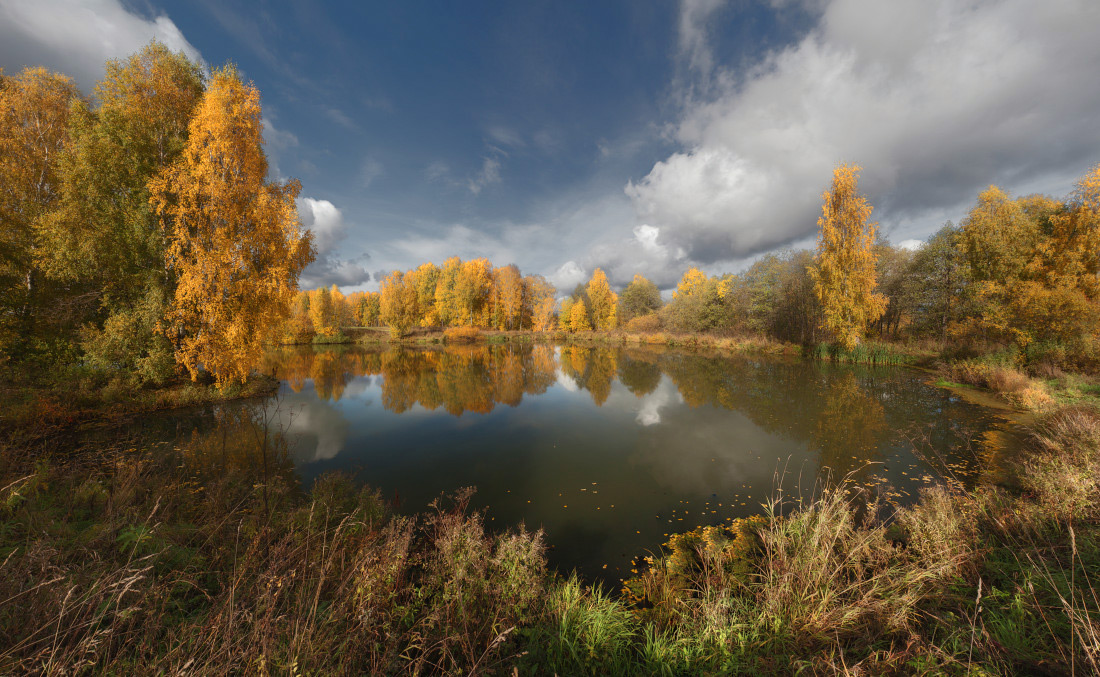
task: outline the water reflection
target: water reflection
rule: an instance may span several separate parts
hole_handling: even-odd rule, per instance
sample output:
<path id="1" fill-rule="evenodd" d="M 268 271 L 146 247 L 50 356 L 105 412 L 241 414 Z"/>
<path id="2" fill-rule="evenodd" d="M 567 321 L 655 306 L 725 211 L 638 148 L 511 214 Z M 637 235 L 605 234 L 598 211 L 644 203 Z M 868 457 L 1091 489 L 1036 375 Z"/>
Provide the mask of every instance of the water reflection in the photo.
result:
<path id="1" fill-rule="evenodd" d="M 867 482 L 887 480 L 901 499 L 914 494 L 924 481 L 948 472 L 963 478 L 976 471 L 1000 422 L 990 412 L 924 383 L 919 373 L 896 368 L 868 368 L 657 349 L 535 345 L 480 345 L 452 348 L 286 349 L 268 358 L 284 380 L 279 409 L 283 426 L 291 432 L 291 455 L 304 482 L 331 469 L 353 472 L 410 511 L 420 510 L 439 493 L 467 485 L 478 486 L 481 505 L 489 507 L 490 522 L 546 527 L 556 565 L 615 580 L 626 569 L 629 556 L 657 546 L 667 533 L 758 512 L 785 470 L 784 488 L 812 487 L 818 477 L 852 475 Z M 920 436 L 936 458 L 914 453 L 911 439 Z"/>

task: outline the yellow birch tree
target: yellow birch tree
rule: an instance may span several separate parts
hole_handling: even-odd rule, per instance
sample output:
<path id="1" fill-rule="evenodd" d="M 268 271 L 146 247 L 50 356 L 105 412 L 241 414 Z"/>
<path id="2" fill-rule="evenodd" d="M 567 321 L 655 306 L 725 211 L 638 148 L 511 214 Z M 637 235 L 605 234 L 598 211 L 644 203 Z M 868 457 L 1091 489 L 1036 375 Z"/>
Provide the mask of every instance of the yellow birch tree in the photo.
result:
<path id="1" fill-rule="evenodd" d="M 586 288 L 587 293 L 591 306 L 592 321 L 596 330 L 607 331 L 615 329 L 617 325 L 617 316 L 618 296 L 611 290 L 604 272 L 600 268 L 596 268 Z"/>
<path id="2" fill-rule="evenodd" d="M 846 164 L 835 168 L 832 189 L 823 193 L 822 216 L 817 220 L 820 229 L 816 259 L 809 272 L 814 282 L 815 293 L 822 304 L 825 328 L 833 334 L 838 344 L 850 351 L 861 341 L 868 325 L 884 315 L 887 297 L 875 291 L 877 284 L 874 246 L 876 224 L 867 222 L 873 208 L 864 196 L 858 193 L 857 184 L 860 167 Z"/>
<path id="3" fill-rule="evenodd" d="M 569 329 L 571 332 L 582 331 L 590 331 L 592 328 L 588 318 L 588 311 L 583 299 L 577 299 L 571 306 L 569 314 Z"/>
<path id="4" fill-rule="evenodd" d="M 296 292 L 299 274 L 314 258 L 311 232 L 301 232 L 295 201 L 301 186 L 295 181 L 279 184 L 266 182 L 267 164 L 262 146 L 260 94 L 253 85 L 242 82 L 236 70 L 231 66 L 215 71 L 190 123 L 188 140 L 180 159 L 150 182 L 150 200 L 168 235 L 166 262 L 178 281 L 164 327 L 176 348 L 176 358 L 196 379 L 202 367 L 213 374 L 219 385 L 243 381 L 262 356 L 262 339 L 287 317 Z"/>

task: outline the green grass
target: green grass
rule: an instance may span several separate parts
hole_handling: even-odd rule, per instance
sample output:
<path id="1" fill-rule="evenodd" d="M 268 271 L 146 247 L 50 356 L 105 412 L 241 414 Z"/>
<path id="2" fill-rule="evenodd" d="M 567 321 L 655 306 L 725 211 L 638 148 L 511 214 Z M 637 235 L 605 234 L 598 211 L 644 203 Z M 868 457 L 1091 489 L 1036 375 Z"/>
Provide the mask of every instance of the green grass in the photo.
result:
<path id="1" fill-rule="evenodd" d="M 974 386 L 968 384 L 955 382 L 942 378 L 938 378 L 934 383 L 935 386 L 943 388 L 974 388 Z"/>
<path id="2" fill-rule="evenodd" d="M 810 351 L 810 356 L 818 360 L 842 363 L 884 365 L 902 365 L 913 364 L 926 357 L 922 354 L 907 351 L 900 347 L 890 344 L 874 342 L 865 342 L 850 350 L 845 349 L 834 344 L 818 344 Z"/>

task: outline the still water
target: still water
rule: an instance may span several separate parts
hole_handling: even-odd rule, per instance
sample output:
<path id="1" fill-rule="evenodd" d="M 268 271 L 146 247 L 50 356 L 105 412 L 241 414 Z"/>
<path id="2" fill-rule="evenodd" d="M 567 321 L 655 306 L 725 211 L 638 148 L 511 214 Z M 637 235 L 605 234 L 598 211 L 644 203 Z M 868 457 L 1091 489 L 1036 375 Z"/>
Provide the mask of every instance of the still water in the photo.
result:
<path id="1" fill-rule="evenodd" d="M 475 505 L 484 509 L 490 528 L 522 524 L 546 530 L 551 564 L 615 586 L 630 571 L 632 557 L 656 551 L 670 533 L 760 512 L 778 488 L 808 494 L 821 478 L 851 476 L 902 503 L 933 482 L 974 480 L 1004 444 L 1006 423 L 994 411 L 967 402 L 948 391 L 928 384 L 925 373 L 898 367 L 868 368 L 784 359 L 723 355 L 658 348 L 607 348 L 514 344 L 415 348 L 295 348 L 273 352 L 268 365 L 281 377 L 277 421 L 289 434 L 291 459 L 305 487 L 322 472 L 342 471 L 375 488 L 401 512 L 421 512 L 434 498 L 464 486 L 476 486 Z"/>

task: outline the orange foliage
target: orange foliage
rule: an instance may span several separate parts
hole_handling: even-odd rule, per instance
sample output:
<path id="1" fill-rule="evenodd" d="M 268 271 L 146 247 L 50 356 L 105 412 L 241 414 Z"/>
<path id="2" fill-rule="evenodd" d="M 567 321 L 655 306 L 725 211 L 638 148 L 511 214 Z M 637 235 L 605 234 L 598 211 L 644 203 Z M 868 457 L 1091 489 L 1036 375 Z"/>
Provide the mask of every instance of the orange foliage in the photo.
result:
<path id="1" fill-rule="evenodd" d="M 176 358 L 196 377 L 203 366 L 222 384 L 245 379 L 262 354 L 262 341 L 289 313 L 299 273 L 313 260 L 312 234 L 300 232 L 295 200 L 299 191 L 299 183 L 274 184 L 266 182 L 267 165 L 262 148 L 260 94 L 253 85 L 243 83 L 234 69 L 228 68 L 215 72 L 190 124 L 188 140 L 182 158 L 150 183 L 151 201 L 168 235 L 167 260 L 178 281 L 169 312 L 169 334 L 176 344 Z"/>

